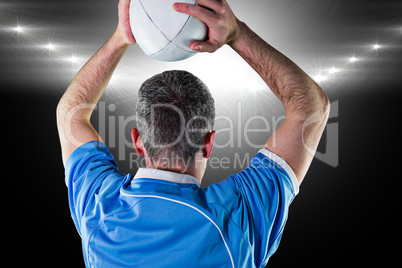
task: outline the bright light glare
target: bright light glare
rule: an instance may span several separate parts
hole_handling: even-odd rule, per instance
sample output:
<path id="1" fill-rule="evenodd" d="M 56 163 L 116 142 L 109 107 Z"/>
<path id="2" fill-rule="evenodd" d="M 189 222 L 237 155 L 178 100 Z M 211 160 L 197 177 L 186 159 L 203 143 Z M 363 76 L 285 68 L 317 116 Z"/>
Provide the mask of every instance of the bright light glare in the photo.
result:
<path id="1" fill-rule="evenodd" d="M 76 57 L 74 56 L 72 56 L 69 58 L 67 59 L 72 63 L 76 63 L 80 60 Z"/>
<path id="2" fill-rule="evenodd" d="M 331 68 L 330 70 L 329 68 L 329 73 L 332 74 L 338 73 L 339 71 L 339 69 L 335 68 Z"/>
<path id="3" fill-rule="evenodd" d="M 55 49 L 55 45 L 51 43 L 50 43 L 46 45 L 45 44 L 45 48 L 49 49 L 50 50 L 54 50 Z"/>
<path id="4" fill-rule="evenodd" d="M 376 44 L 372 47 L 375 49 L 379 49 L 381 46 L 377 44 Z"/>
<path id="5" fill-rule="evenodd" d="M 327 77 L 320 74 L 317 75 L 312 78 L 317 82 L 321 82 L 327 80 Z"/>
<path id="6" fill-rule="evenodd" d="M 16 31 L 18 33 L 22 33 L 24 29 L 22 29 L 24 28 L 20 26 L 16 26 L 14 29 L 14 31 Z"/>
<path id="7" fill-rule="evenodd" d="M 356 62 L 358 59 L 355 57 L 351 57 L 350 60 L 350 62 Z"/>

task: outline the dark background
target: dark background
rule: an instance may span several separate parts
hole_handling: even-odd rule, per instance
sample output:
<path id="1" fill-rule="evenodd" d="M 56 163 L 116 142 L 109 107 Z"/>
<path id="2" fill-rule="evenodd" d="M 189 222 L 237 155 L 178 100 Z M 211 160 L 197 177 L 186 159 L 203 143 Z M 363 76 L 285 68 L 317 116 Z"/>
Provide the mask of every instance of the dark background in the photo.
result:
<path id="1" fill-rule="evenodd" d="M 339 102 L 339 116 L 329 122 L 339 124 L 339 164 L 335 167 L 318 160 L 314 161 L 292 206 L 280 247 L 269 263 L 269 267 L 287 267 L 293 265 L 320 267 L 331 265 L 381 265 L 394 264 L 398 253 L 400 233 L 397 224 L 400 184 L 399 165 L 400 103 L 402 80 L 402 3 L 398 1 L 314 0 L 241 1 L 231 0 L 230 4 L 237 15 L 266 40 L 291 58 L 310 74 L 314 75 L 335 65 L 341 69 L 339 73 L 320 83 L 332 102 Z M 47 1 L 43 0 L 31 1 L 10 0 L 0 2 L 0 68 L 3 153 L 4 152 L 2 197 L 3 211 L 3 235 L 6 239 L 6 257 L 16 264 L 35 264 L 45 267 L 57 266 L 76 267 L 84 266 L 79 236 L 70 217 L 56 125 L 55 109 L 58 101 L 79 67 L 106 41 L 113 31 L 117 22 L 117 1 Z M 239 59 L 226 50 L 218 55 L 198 55 L 186 62 L 174 64 L 164 64 L 145 57 L 138 47 L 132 47 L 121 63 L 118 83 L 108 88 L 102 101 L 115 104 L 119 108 L 114 112 L 128 117 L 134 113 L 137 88 L 144 79 L 167 68 L 196 68 L 192 64 L 204 64 L 195 69 L 195 74 L 206 80 L 216 101 L 218 115 L 226 115 L 232 118 L 237 101 L 241 101 L 244 122 L 250 115 L 283 116 L 283 108 L 258 81 L 251 84 L 253 88 L 221 88 L 226 82 L 231 85 L 238 83 L 234 73 L 222 74 L 221 78 L 205 71 L 216 56 L 222 66 L 239 64 L 239 69 L 244 68 Z M 233 158 L 233 154 L 256 153 L 257 149 L 248 147 L 243 141 L 241 147 L 216 149 L 212 156 Z M 230 169 L 216 170 L 209 168 L 202 183 L 204 187 L 221 180 L 237 170 Z M 78 55 L 79 63 L 66 63 L 65 55 Z M 122 170 L 133 173 L 126 161 L 117 159 Z M 49 51 L 42 46 L 50 42 L 58 45 L 56 51 Z M 15 33 L 13 29 L 17 24 L 26 26 L 24 33 Z M 360 60 L 353 64 L 347 63 L 350 56 L 356 56 Z M 370 47 L 378 42 L 382 47 L 374 52 Z M 326 148 L 324 139 L 318 149 L 324 153 Z M 129 137 L 130 125 L 121 130 Z M 112 153 L 117 157 L 119 148 L 111 148 Z M 222 134 L 219 141 L 223 144 L 226 137 Z M 94 124 L 99 124 L 95 111 Z M 127 155 L 134 150 L 127 148 Z M 217 124 L 216 129 L 225 126 Z"/>

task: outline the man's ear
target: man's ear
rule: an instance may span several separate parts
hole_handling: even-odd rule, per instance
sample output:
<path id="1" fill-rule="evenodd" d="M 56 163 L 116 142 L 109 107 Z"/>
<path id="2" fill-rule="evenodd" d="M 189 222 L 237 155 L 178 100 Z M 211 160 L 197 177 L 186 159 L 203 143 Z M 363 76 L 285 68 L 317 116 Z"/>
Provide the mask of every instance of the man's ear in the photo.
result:
<path id="1" fill-rule="evenodd" d="M 212 132 L 208 132 L 205 137 L 204 140 L 202 150 L 204 159 L 205 158 L 209 158 L 211 154 L 215 137 L 216 132 L 214 131 L 210 131 Z"/>
<path id="2" fill-rule="evenodd" d="M 131 132 L 132 140 L 134 147 L 138 155 L 144 155 L 144 147 L 140 137 L 138 129 L 134 128 L 133 128 Z"/>

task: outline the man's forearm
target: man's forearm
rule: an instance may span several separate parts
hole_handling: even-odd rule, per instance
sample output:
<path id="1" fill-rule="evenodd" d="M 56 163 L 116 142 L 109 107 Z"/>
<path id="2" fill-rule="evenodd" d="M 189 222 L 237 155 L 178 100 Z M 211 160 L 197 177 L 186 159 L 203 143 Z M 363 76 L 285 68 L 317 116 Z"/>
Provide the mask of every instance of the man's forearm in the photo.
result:
<path id="1" fill-rule="evenodd" d="M 326 95 L 318 85 L 301 69 L 293 62 L 284 55 L 268 44 L 243 23 L 241 21 L 237 38 L 228 44 L 259 74 L 273 92 L 280 100 L 284 105 L 288 116 L 301 117 L 309 116 L 312 113 L 320 109 L 327 104 L 327 100 Z"/>
<path id="2" fill-rule="evenodd" d="M 62 150 L 63 160 L 65 164 L 69 156 L 76 148 L 90 141 L 102 140 L 101 138 L 90 122 L 90 118 L 94 108 L 108 83 L 118 63 L 129 45 L 125 40 L 119 27 L 110 38 L 102 47 L 83 67 L 77 74 L 59 102 L 57 109 L 57 123 Z"/>
<path id="3" fill-rule="evenodd" d="M 83 66 L 74 79 L 59 102 L 58 111 L 58 115 L 66 114 L 74 107 L 81 104 L 96 104 L 108 83 L 118 63 L 129 45 L 123 42 L 121 38 L 118 37 L 119 32 L 115 32 L 96 54 Z M 91 114 L 94 109 L 81 109 L 74 114 L 75 120 L 79 120 L 80 118 L 89 120 Z"/>

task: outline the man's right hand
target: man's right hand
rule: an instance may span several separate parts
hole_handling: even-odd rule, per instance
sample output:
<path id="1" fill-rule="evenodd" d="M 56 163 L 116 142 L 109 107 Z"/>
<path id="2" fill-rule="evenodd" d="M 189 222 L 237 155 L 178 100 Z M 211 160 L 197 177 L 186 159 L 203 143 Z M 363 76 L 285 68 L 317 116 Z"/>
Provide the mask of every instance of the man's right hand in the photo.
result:
<path id="1" fill-rule="evenodd" d="M 182 3 L 174 3 L 173 8 L 177 11 L 195 17 L 205 23 L 208 27 L 208 39 L 203 42 L 195 42 L 190 45 L 190 49 L 199 52 L 214 52 L 224 45 L 230 43 L 236 38 L 240 31 L 240 22 L 233 13 L 226 0 L 197 0 L 198 5 L 194 5 Z"/>

